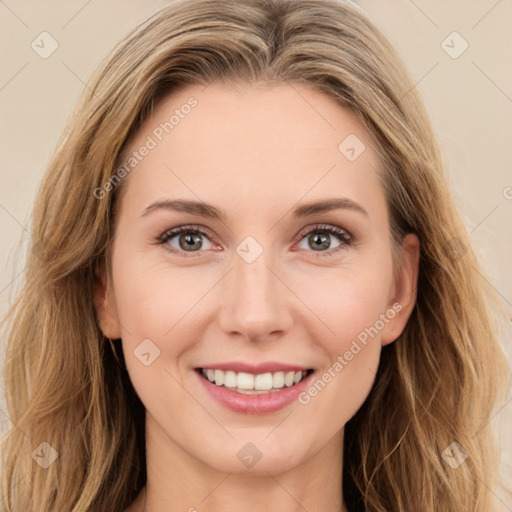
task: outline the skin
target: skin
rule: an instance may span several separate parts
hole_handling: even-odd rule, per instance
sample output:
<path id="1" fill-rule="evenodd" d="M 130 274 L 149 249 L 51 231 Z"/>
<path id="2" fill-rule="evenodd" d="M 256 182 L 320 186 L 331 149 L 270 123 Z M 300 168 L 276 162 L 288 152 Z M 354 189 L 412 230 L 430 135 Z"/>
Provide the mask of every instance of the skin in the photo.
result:
<path id="1" fill-rule="evenodd" d="M 345 511 L 341 489 L 344 425 L 362 405 L 374 382 L 382 346 L 393 342 L 403 331 L 415 303 L 420 243 L 415 235 L 406 236 L 402 249 L 403 269 L 395 279 L 393 272 L 387 204 L 377 174 L 380 164 L 369 135 L 357 116 L 323 93 L 303 84 L 253 86 L 218 83 L 208 86 L 190 86 L 165 98 L 129 144 L 128 153 L 141 147 L 155 128 L 193 95 L 199 104 L 144 158 L 122 183 L 123 193 L 118 208 L 112 256 L 112 286 L 108 286 L 103 269 L 99 269 L 95 292 L 99 323 L 104 334 L 112 339 L 121 338 L 130 378 L 146 409 L 146 447 L 149 482 L 127 512 L 206 511 Z M 246 415 L 229 411 L 212 399 L 199 380 L 193 368 L 222 361 L 281 361 L 317 369 L 319 376 L 350 348 L 352 341 L 397 302 L 402 308 L 307 406 L 295 402 L 274 414 Z M 221 221 L 162 208 L 143 216 L 145 209 L 155 201 L 178 198 L 205 201 L 225 210 L 227 219 Z M 193 224 L 207 228 L 211 236 L 199 236 L 203 246 L 187 252 L 179 247 L 180 234 L 167 243 L 184 256 L 174 254 L 153 240 L 171 228 Z M 348 197 L 366 209 L 368 216 L 349 209 L 339 209 L 295 219 L 290 213 L 298 204 L 338 196 Z M 335 235 L 327 235 L 330 246 L 318 251 L 307 233 L 318 224 L 337 226 L 353 235 L 353 244 L 324 257 L 320 254 L 343 244 Z M 337 148 L 348 134 L 355 134 L 367 147 L 355 161 L 349 161 Z M 133 354 L 137 346 L 148 337 L 162 351 L 148 367 Z M 264 250 L 251 264 L 240 257 L 235 248 L 250 235 Z M 263 454 L 251 469 L 241 463 L 236 453 L 249 441 Z"/>

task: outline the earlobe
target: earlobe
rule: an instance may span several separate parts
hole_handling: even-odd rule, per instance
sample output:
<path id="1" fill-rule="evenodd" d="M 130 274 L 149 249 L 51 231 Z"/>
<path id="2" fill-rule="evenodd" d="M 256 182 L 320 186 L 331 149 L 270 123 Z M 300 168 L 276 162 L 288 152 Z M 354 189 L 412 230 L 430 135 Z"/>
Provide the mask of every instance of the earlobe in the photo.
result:
<path id="1" fill-rule="evenodd" d="M 395 282 L 395 293 L 388 307 L 396 313 L 381 333 L 381 343 L 383 346 L 391 343 L 397 339 L 403 331 L 412 312 L 416 303 L 420 255 L 420 243 L 416 234 L 410 233 L 404 239 L 402 246 L 402 263 L 401 270 Z"/>
<path id="2" fill-rule="evenodd" d="M 108 284 L 106 273 L 104 267 L 102 266 L 96 269 L 95 274 L 95 279 L 93 292 L 94 300 L 94 305 L 100 329 L 106 338 L 117 339 L 121 338 L 121 331 L 114 299 L 113 289 Z"/>

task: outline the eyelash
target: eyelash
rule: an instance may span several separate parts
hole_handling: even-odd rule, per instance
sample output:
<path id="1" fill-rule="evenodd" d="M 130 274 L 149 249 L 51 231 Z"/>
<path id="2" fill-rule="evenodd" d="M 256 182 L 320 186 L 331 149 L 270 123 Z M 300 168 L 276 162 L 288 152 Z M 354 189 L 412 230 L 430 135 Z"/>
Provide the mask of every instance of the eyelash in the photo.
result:
<path id="1" fill-rule="evenodd" d="M 315 253 L 315 257 L 322 257 L 329 256 L 336 252 L 347 248 L 351 246 L 353 242 L 352 236 L 346 231 L 338 227 L 324 224 L 320 224 L 315 226 L 308 231 L 297 236 L 295 242 L 300 242 L 301 240 L 314 233 L 330 234 L 336 236 L 341 243 L 338 247 L 324 251 L 310 251 Z M 185 233 L 192 234 L 199 234 L 208 238 L 210 236 L 209 232 L 199 226 L 191 225 L 185 225 L 164 232 L 155 239 L 156 244 L 160 245 L 164 245 L 170 240 L 178 235 Z M 172 253 L 185 257 L 195 257 L 194 253 L 198 254 L 203 251 L 193 251 L 188 255 L 182 256 L 187 251 L 177 250 L 167 245 L 165 249 Z"/>

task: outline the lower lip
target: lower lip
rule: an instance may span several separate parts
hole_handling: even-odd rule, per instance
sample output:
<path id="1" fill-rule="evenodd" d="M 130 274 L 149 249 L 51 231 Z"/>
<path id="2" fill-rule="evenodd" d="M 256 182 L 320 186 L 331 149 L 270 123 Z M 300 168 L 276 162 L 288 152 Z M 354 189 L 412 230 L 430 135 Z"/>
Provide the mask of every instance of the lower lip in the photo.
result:
<path id="1" fill-rule="evenodd" d="M 270 393 L 249 395 L 230 390 L 223 386 L 217 386 L 204 377 L 197 371 L 195 371 L 200 381 L 213 398 L 222 405 L 231 411 L 244 414 L 262 414 L 271 413 L 282 409 L 289 405 L 296 400 L 299 394 L 305 390 L 315 372 L 311 373 L 297 384 L 289 387 L 285 387 L 278 391 Z"/>

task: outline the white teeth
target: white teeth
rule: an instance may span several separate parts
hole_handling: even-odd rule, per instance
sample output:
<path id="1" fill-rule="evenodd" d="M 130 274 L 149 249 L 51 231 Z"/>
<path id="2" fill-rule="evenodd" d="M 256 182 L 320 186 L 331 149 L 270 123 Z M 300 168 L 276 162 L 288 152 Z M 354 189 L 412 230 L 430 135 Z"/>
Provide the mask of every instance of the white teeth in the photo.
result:
<path id="1" fill-rule="evenodd" d="M 292 386 L 294 383 L 294 372 L 288 372 L 285 377 L 284 382 L 284 384 L 288 387 Z"/>
<path id="2" fill-rule="evenodd" d="M 237 374 L 236 379 L 236 386 L 240 389 L 249 390 L 254 389 L 254 375 L 242 372 L 241 372 Z"/>
<path id="3" fill-rule="evenodd" d="M 300 382 L 304 377 L 306 373 L 301 371 L 293 372 L 294 371 L 286 372 L 280 371 L 273 373 L 268 372 L 256 375 L 244 372 L 227 371 L 208 369 L 202 369 L 201 372 L 209 381 L 219 386 L 223 386 L 244 394 L 263 394 L 277 391 L 285 387 L 289 387 Z"/>
<path id="4" fill-rule="evenodd" d="M 284 385 L 285 380 L 284 376 L 284 372 L 277 372 L 273 374 L 272 383 L 272 387 L 275 388 L 282 388 Z"/>
<path id="5" fill-rule="evenodd" d="M 265 374 L 260 374 L 255 376 L 254 383 L 254 389 L 257 390 L 268 390 L 272 389 L 273 385 L 273 377 L 271 373 L 263 373 Z"/>
<path id="6" fill-rule="evenodd" d="M 220 386 L 224 384 L 224 372 L 220 370 L 215 370 L 215 384 L 218 386 Z"/>
<path id="7" fill-rule="evenodd" d="M 226 373 L 225 371 L 224 382 L 224 386 L 227 387 L 237 387 L 237 376 L 235 372 L 231 371 L 227 371 Z"/>

